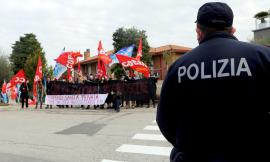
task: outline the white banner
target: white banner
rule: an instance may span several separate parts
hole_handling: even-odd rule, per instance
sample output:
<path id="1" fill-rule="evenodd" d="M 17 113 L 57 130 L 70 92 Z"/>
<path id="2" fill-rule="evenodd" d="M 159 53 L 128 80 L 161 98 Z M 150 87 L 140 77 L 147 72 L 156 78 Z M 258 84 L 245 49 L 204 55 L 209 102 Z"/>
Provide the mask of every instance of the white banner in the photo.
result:
<path id="1" fill-rule="evenodd" d="M 54 105 L 100 105 L 104 104 L 108 94 L 80 94 L 78 95 L 46 95 L 45 104 Z"/>

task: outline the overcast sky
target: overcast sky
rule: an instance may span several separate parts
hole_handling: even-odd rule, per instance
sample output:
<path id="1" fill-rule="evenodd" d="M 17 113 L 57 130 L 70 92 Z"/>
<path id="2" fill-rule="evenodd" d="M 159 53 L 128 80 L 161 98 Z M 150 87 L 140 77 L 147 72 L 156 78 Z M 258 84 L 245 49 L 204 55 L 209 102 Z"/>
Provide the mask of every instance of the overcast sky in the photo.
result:
<path id="1" fill-rule="evenodd" d="M 114 31 L 120 27 L 129 28 L 133 26 L 140 30 L 146 30 L 150 47 L 155 47 L 170 44 L 185 46 L 193 48 L 197 46 L 195 30 L 195 22 L 198 8 L 207 1 L 201 0 L 127 0 L 0 0 L 0 49 L 9 55 L 12 51 L 11 46 L 22 36 L 26 33 L 34 33 L 45 51 L 47 60 L 49 65 L 55 65 L 54 59 L 58 56 L 64 47 L 68 50 L 79 51 L 83 53 L 85 49 L 90 48 L 92 56 L 97 54 L 97 49 L 98 41 L 102 40 L 104 50 L 109 50 L 113 49 L 112 42 L 112 35 Z M 234 25 L 237 29 L 236 36 L 240 41 L 248 41 L 254 37 L 252 31 L 255 27 L 255 20 L 253 17 L 257 12 L 270 9 L 270 0 L 228 0 L 224 2 L 230 5 L 234 12 L 235 17 L 234 21 Z"/>

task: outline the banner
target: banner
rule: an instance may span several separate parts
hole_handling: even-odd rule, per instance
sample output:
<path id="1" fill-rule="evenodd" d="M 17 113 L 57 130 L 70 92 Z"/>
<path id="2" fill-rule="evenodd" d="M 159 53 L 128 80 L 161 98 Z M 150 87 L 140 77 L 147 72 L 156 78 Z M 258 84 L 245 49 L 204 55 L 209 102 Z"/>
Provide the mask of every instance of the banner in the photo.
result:
<path id="1" fill-rule="evenodd" d="M 77 95 L 47 95 L 45 100 L 45 104 L 54 105 L 100 105 L 104 104 L 108 94 L 81 94 Z"/>
<path id="2" fill-rule="evenodd" d="M 106 94 L 111 92 L 112 90 L 121 93 L 121 95 L 128 99 L 133 101 L 137 100 L 141 100 L 146 101 L 150 98 L 155 94 L 156 84 L 156 78 L 149 77 L 151 78 L 147 79 L 131 80 L 122 81 L 118 80 L 114 80 L 106 81 L 102 83 L 87 81 L 84 83 L 72 83 L 60 81 L 51 81 L 47 83 L 47 95 L 71 95 L 92 94 Z"/>

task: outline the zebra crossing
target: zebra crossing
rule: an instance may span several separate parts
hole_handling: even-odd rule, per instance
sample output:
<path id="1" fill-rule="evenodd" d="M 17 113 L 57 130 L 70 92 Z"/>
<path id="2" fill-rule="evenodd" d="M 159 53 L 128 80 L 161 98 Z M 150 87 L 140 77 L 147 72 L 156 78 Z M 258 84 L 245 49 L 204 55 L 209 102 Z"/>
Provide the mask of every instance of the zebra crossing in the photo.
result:
<path id="1" fill-rule="evenodd" d="M 151 124 L 146 126 L 142 129 L 143 133 L 136 133 L 133 137 L 132 135 L 131 141 L 133 141 L 134 142 L 130 144 L 123 144 L 116 149 L 115 151 L 118 153 L 126 153 L 135 155 L 140 156 L 140 155 L 157 156 L 162 157 L 169 160 L 169 156 L 172 148 L 161 133 L 156 123 L 156 121 L 152 121 Z M 123 161 L 119 160 L 121 161 L 106 159 L 104 159 L 100 162 L 128 162 L 129 160 L 130 159 L 126 159 Z M 148 145 L 152 142 L 150 141 L 159 142 L 167 144 L 168 145 L 164 146 Z M 147 141 L 147 145 L 135 144 L 133 144 L 137 142 L 134 141 Z"/>

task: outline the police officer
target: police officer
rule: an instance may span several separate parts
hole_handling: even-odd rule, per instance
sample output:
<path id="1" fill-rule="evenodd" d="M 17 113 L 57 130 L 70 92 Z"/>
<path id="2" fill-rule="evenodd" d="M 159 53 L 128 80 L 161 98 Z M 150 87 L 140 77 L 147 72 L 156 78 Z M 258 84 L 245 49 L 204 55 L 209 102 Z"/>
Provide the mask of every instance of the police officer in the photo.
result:
<path id="1" fill-rule="evenodd" d="M 227 4 L 219 2 L 207 3 L 200 7 L 197 15 L 196 26 L 197 38 L 200 45 L 176 61 L 170 68 L 163 84 L 157 114 L 157 122 L 160 129 L 164 136 L 174 146 L 170 157 L 171 161 L 196 162 L 229 162 L 234 161 L 238 162 L 251 161 L 270 162 L 270 135 L 269 100 L 267 96 L 270 91 L 270 49 L 267 47 L 251 44 L 239 41 L 233 35 L 236 30 L 232 27 L 233 21 L 233 13 L 231 9 Z"/>

